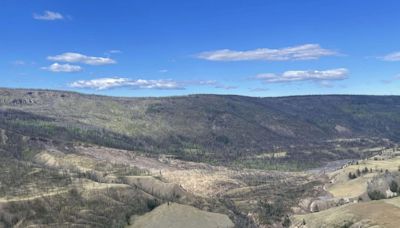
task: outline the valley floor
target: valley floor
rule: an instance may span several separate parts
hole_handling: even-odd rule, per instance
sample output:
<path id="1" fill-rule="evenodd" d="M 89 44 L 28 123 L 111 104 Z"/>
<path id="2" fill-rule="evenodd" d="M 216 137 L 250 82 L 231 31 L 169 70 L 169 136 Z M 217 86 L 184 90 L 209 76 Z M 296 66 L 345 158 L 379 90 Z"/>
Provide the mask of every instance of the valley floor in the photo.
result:
<path id="1" fill-rule="evenodd" d="M 385 195 L 382 200 L 371 201 L 369 193 L 374 190 L 388 194 L 388 180 L 400 180 L 398 173 L 400 158 L 396 156 L 376 157 L 358 161 L 344 160 L 331 163 L 321 169 L 304 172 L 288 172 L 251 169 L 234 169 L 222 166 L 178 160 L 165 155 L 152 157 L 142 153 L 83 144 L 74 144 L 69 153 L 53 146 L 48 146 L 31 158 L 31 163 L 6 158 L 2 159 L 0 202 L 0 227 L 34 227 L 38 226 L 75 227 L 170 227 L 172 223 L 176 227 L 351 227 L 397 227 L 400 221 L 400 200 L 394 192 L 390 195 Z"/>

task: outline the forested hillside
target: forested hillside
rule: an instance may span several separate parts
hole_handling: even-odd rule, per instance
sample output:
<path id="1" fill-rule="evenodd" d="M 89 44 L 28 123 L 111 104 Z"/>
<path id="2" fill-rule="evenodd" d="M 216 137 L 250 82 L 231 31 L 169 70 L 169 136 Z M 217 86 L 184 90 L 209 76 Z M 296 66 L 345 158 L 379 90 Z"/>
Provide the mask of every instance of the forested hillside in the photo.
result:
<path id="1" fill-rule="evenodd" d="M 236 96 L 204 95 L 195 95 L 176 97 L 154 98 L 123 98 L 86 95 L 77 93 L 57 91 L 0 89 L 0 127 L 3 133 L 16 134 L 50 140 L 57 144 L 63 144 L 79 141 L 117 148 L 139 151 L 154 155 L 162 153 L 175 155 L 186 160 L 202 161 L 214 163 L 226 163 L 258 167 L 253 158 L 274 159 L 290 165 L 294 162 L 302 164 L 301 160 L 311 160 L 318 163 L 322 161 L 363 156 L 363 147 L 382 146 L 400 141 L 400 96 L 348 96 L 340 95 L 263 98 Z"/>

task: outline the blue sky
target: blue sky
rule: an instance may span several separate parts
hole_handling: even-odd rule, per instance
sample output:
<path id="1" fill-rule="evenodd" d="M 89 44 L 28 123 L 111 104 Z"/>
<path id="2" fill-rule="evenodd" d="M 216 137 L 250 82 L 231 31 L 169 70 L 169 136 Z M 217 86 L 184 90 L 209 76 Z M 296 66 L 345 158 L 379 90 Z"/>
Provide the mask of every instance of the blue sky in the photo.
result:
<path id="1" fill-rule="evenodd" d="M 199 93 L 236 94 L 252 96 L 276 96 L 314 94 L 364 94 L 399 95 L 400 75 L 400 1 L 351 0 L 309 0 L 305 1 L 283 0 L 278 1 L 254 0 L 153 1 L 149 0 L 133 1 L 79 0 L 1 0 L 0 8 L 0 87 L 56 89 L 119 96 L 156 96 L 179 95 Z"/>

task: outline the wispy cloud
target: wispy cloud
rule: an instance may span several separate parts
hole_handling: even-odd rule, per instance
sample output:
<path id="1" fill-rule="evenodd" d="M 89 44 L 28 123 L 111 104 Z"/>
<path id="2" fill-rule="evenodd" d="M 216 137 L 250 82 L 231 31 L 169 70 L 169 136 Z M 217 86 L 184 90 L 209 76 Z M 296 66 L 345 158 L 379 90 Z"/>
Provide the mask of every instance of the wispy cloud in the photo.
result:
<path id="1" fill-rule="evenodd" d="M 53 64 L 47 67 L 42 67 L 41 69 L 53 72 L 67 72 L 65 73 L 78 72 L 82 70 L 82 68 L 81 67 L 77 65 L 65 64 L 53 63 Z"/>
<path id="2" fill-rule="evenodd" d="M 113 50 L 109 50 L 108 53 L 114 54 L 118 54 L 123 52 L 120 50 L 115 49 Z"/>
<path id="3" fill-rule="evenodd" d="M 261 48 L 252 50 L 242 51 L 238 51 L 227 49 L 203 52 L 197 55 L 198 58 L 207 60 L 212 61 L 243 61 L 256 60 L 277 61 L 300 60 L 308 60 L 317 59 L 324 56 L 331 56 L 339 54 L 335 51 L 322 48 L 319 44 L 305 44 L 300 46 L 288 47 L 279 49 L 275 49 Z"/>
<path id="4" fill-rule="evenodd" d="M 187 84 L 197 85 L 208 86 L 215 86 L 219 84 L 216 80 L 196 80 L 192 81 L 188 81 Z"/>
<path id="5" fill-rule="evenodd" d="M 50 11 L 46 11 L 42 14 L 38 14 L 34 13 L 33 16 L 34 19 L 39 20 L 47 20 L 51 21 L 56 20 L 60 20 L 64 19 L 64 17 L 61 13 Z"/>
<path id="6" fill-rule="evenodd" d="M 266 88 L 249 88 L 249 91 L 252 92 L 264 92 L 270 90 Z"/>
<path id="7" fill-rule="evenodd" d="M 89 80 L 80 80 L 70 83 L 69 86 L 74 88 L 91 89 L 103 90 L 107 89 L 125 87 L 136 89 L 147 89 L 170 90 L 178 90 L 185 89 L 189 86 L 204 86 L 222 89 L 229 90 L 238 88 L 234 86 L 225 85 L 214 80 L 204 80 L 182 81 L 178 81 L 170 79 L 147 80 L 145 79 L 134 79 L 122 77 L 108 77 L 104 78 L 100 78 Z"/>
<path id="8" fill-rule="evenodd" d="M 292 82 L 311 81 L 321 82 L 325 84 L 327 81 L 342 80 L 346 79 L 348 75 L 348 70 L 345 68 L 336 68 L 338 69 L 322 70 L 323 71 L 317 70 L 310 70 L 304 71 L 300 70 L 296 71 L 287 71 L 280 74 L 269 73 L 261 74 L 257 75 L 255 78 L 267 83 L 288 83 Z"/>
<path id="9" fill-rule="evenodd" d="M 389 79 L 385 79 L 380 82 L 387 84 L 388 84 L 398 81 L 400 81 L 400 74 L 398 75 L 397 75 Z"/>
<path id="10" fill-rule="evenodd" d="M 215 88 L 229 90 L 237 89 L 239 87 L 235 86 L 226 85 L 219 84 L 214 87 Z"/>
<path id="11" fill-rule="evenodd" d="M 166 69 L 161 69 L 157 72 L 162 73 L 167 73 L 169 71 Z"/>
<path id="12" fill-rule="evenodd" d="M 18 59 L 20 60 L 15 60 L 10 62 L 11 65 L 15 67 L 21 67 L 32 66 L 36 65 L 36 62 L 32 61 L 28 61 L 22 60 Z"/>
<path id="13" fill-rule="evenodd" d="M 183 87 L 177 82 L 173 80 L 163 80 L 165 79 L 157 80 L 133 79 L 125 78 L 121 78 L 115 77 L 117 78 L 102 78 L 90 80 L 82 80 L 76 81 L 70 84 L 70 87 L 79 88 L 97 89 L 100 90 L 115 88 L 124 87 L 128 87 L 136 89 L 160 89 L 164 90 L 169 89 L 183 89 Z"/>
<path id="14" fill-rule="evenodd" d="M 103 65 L 112 64 L 116 63 L 116 61 L 110 58 L 106 57 L 101 57 L 87 56 L 79 53 L 67 52 L 62 54 L 54 56 L 48 56 L 47 59 L 53 61 L 63 62 L 74 63 L 81 63 L 91 65 Z"/>
<path id="15" fill-rule="evenodd" d="M 223 89 L 228 90 L 236 89 L 239 87 L 235 86 L 227 85 L 219 82 L 215 80 L 197 80 L 193 81 L 188 81 L 185 83 L 183 84 L 188 85 L 203 86 L 207 86 L 219 89 Z"/>
<path id="16" fill-rule="evenodd" d="M 379 58 L 385 61 L 400 61 L 400 51 L 398 52 L 394 52 L 386 55 L 382 57 Z"/>
<path id="17" fill-rule="evenodd" d="M 104 55 L 108 57 L 114 55 L 124 53 L 120 50 L 116 49 L 112 49 L 107 51 L 106 52 L 105 50 Z"/>
<path id="18" fill-rule="evenodd" d="M 28 64 L 24 61 L 22 60 L 16 60 L 11 63 L 15 66 L 22 66 Z"/>

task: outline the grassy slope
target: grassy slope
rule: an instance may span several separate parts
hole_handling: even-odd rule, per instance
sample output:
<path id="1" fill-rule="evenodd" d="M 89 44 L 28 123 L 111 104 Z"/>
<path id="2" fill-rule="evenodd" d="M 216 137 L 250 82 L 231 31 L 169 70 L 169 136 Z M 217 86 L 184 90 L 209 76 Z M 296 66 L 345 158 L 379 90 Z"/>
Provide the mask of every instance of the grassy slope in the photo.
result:
<path id="1" fill-rule="evenodd" d="M 382 174 L 381 170 L 384 171 L 388 170 L 389 172 L 393 172 L 398 171 L 400 164 L 400 157 L 396 157 L 391 159 L 385 160 L 375 160 L 371 159 L 358 162 L 359 164 L 350 165 L 343 169 L 334 172 L 329 176 L 334 177 L 335 181 L 333 184 L 328 186 L 327 189 L 332 195 L 336 197 L 349 198 L 355 198 L 367 192 L 367 183 L 372 180 L 374 176 Z M 354 173 L 358 170 L 362 170 L 366 167 L 368 170 L 372 169 L 372 171 L 362 175 L 354 179 L 349 179 L 348 176 L 349 172 Z"/>
<path id="2" fill-rule="evenodd" d="M 234 227 L 234 225 L 228 216 L 222 214 L 206 212 L 190 206 L 182 205 L 174 203 L 169 204 L 164 204 L 158 207 L 152 211 L 134 220 L 133 225 L 127 227 L 136 228 L 149 228 L 168 227 L 183 228 L 190 227 L 197 228 L 206 227 L 213 228 L 224 227 L 228 228 L 230 227 Z"/>
<path id="3" fill-rule="evenodd" d="M 351 227 L 359 227 L 363 224 L 361 227 L 372 227 L 375 225 L 378 227 L 397 228 L 400 220 L 400 207 L 399 198 L 393 198 L 393 199 L 373 201 L 362 203 L 349 204 L 339 207 L 337 207 L 315 213 L 303 215 L 295 215 L 293 224 L 299 227 L 304 227 L 299 225 L 305 221 L 307 227 L 311 228 L 316 227 L 349 227 L 355 225 Z"/>
<path id="4" fill-rule="evenodd" d="M 398 227 L 400 219 L 400 197 L 371 201 L 367 198 L 367 192 L 376 187 L 381 191 L 385 192 L 389 187 L 384 184 L 385 180 L 389 177 L 394 177 L 398 175 L 398 168 L 400 164 L 400 157 L 394 157 L 383 160 L 376 160 L 372 158 L 365 160 L 361 160 L 354 164 L 346 166 L 346 167 L 328 174 L 329 177 L 334 180 L 333 184 L 327 184 L 327 190 L 335 197 L 344 198 L 348 198 L 357 200 L 360 195 L 364 200 L 357 201 L 359 203 L 351 203 L 314 213 L 293 216 L 293 225 L 296 227 L 390 227 Z M 348 179 L 348 172 L 355 173 L 358 169 L 363 171 L 364 167 L 371 171 L 364 173 L 354 179 Z M 370 183 L 379 183 L 369 188 Z M 305 222 L 305 226 L 301 226 Z M 387 174 L 384 173 L 387 169 Z"/>

